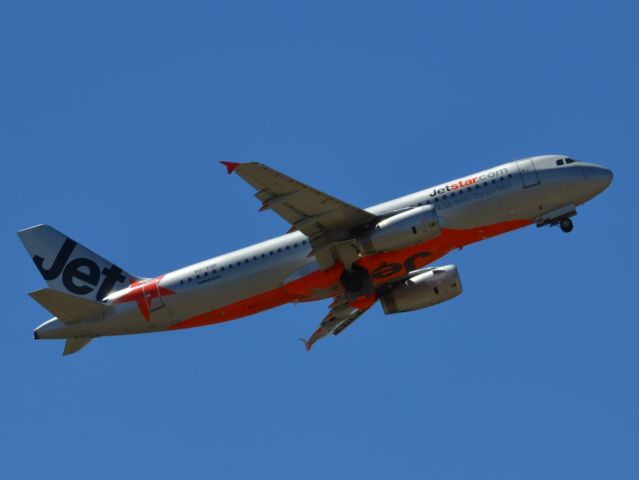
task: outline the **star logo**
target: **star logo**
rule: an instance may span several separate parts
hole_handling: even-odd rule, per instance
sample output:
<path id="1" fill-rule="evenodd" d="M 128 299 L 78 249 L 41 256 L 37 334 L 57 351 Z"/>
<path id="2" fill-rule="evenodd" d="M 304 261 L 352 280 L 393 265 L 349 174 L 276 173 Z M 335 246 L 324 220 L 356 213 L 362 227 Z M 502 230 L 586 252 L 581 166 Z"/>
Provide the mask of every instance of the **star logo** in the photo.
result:
<path id="1" fill-rule="evenodd" d="M 163 297 L 175 294 L 175 292 L 159 285 L 163 276 L 152 279 L 132 282 L 127 293 L 116 299 L 113 303 L 117 304 L 129 302 L 136 302 L 140 311 L 147 322 L 150 321 L 152 303 L 154 299 L 159 299 L 161 303 Z"/>

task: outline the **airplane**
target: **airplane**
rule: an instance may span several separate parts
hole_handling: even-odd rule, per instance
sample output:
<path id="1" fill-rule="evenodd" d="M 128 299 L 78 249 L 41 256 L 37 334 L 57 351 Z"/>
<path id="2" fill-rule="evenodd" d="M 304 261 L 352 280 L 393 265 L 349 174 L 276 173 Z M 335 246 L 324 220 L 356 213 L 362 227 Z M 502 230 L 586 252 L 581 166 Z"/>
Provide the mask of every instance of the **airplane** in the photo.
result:
<path id="1" fill-rule="evenodd" d="M 560 227 L 563 232 L 572 232 L 575 210 L 607 188 L 614 174 L 603 166 L 581 162 L 564 155 L 543 155 L 512 161 L 365 209 L 359 208 L 316 189 L 260 163 L 221 162 L 229 174 L 236 174 L 254 188 L 262 210 L 272 210 L 292 226 L 287 234 L 152 278 L 134 276 L 46 224 L 23 229 L 17 234 L 49 287 L 28 294 L 55 317 L 35 328 L 34 339 L 66 339 L 63 355 L 74 354 L 96 337 L 175 330 L 226 322 L 289 303 L 333 299 L 323 320 L 305 343 L 306 349 L 329 334 L 339 335 L 379 300 L 385 314 L 393 314 L 426 308 L 456 297 L 463 289 L 456 265 L 431 266 L 448 252 L 528 225 Z"/>

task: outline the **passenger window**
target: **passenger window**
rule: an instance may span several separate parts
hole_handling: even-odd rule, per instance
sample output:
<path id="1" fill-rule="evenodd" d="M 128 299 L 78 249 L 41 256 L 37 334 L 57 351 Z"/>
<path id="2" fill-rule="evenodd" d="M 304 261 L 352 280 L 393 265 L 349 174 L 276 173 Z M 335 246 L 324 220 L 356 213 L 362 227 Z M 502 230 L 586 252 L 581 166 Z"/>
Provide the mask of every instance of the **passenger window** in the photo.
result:
<path id="1" fill-rule="evenodd" d="M 559 166 L 565 165 L 564 164 L 564 160 L 562 159 L 560 159 L 556 161 L 556 165 Z"/>

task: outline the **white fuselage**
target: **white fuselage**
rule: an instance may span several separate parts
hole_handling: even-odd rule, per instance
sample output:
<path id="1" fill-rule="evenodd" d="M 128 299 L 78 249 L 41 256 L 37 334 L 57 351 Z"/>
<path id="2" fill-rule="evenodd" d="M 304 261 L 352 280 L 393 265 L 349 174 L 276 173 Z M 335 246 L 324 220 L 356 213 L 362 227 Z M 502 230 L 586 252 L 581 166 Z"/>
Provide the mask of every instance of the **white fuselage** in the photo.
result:
<path id="1" fill-rule="evenodd" d="M 172 294 L 150 294 L 146 297 L 150 315 L 146 319 L 137 301 L 117 303 L 131 293 L 133 286 L 110 294 L 104 301 L 113 307 L 99 317 L 66 324 L 54 319 L 35 329 L 39 338 L 89 337 L 149 332 L 218 322 L 239 317 L 290 301 L 307 301 L 330 297 L 334 289 L 334 280 L 323 281 L 308 240 L 302 233 L 294 232 L 179 269 L 161 276 L 150 289 L 161 289 Z M 447 236 L 427 247 L 438 254 L 429 258 L 429 263 L 454 248 L 509 230 L 540 221 L 546 215 L 571 205 L 581 205 L 603 190 L 610 182 L 610 171 L 596 165 L 578 162 L 559 166 L 556 161 L 562 156 L 542 156 L 508 163 L 371 207 L 367 211 L 379 215 L 427 204 L 434 206 Z M 302 285 L 311 278 L 316 279 L 305 295 L 299 289 L 287 290 L 288 285 Z M 375 262 L 385 262 L 384 254 L 365 260 L 374 268 Z M 207 314 L 212 315 L 192 325 L 187 322 Z M 484 227 L 487 233 L 482 237 Z"/>

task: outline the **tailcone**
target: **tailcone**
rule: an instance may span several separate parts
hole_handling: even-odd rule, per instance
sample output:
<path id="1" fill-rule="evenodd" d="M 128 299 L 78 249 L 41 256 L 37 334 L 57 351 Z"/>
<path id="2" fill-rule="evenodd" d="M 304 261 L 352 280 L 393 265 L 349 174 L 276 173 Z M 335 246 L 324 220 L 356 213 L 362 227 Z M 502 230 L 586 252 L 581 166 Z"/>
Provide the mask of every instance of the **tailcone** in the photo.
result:
<path id="1" fill-rule="evenodd" d="M 35 339 L 65 339 L 68 335 L 68 329 L 66 325 L 57 318 L 53 318 L 45 322 L 36 328 L 33 333 Z"/>

